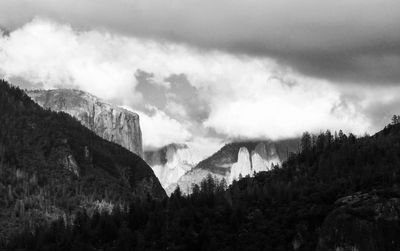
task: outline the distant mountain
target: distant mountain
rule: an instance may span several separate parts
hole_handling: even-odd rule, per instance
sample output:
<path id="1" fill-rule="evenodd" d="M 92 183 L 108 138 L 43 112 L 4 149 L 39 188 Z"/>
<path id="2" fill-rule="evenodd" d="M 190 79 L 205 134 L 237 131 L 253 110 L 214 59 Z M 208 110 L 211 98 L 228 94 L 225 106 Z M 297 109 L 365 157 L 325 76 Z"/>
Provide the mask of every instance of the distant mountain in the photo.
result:
<path id="1" fill-rule="evenodd" d="M 170 194 L 179 186 L 183 193 L 190 193 L 193 184 L 198 184 L 209 175 L 220 180 L 225 179 L 228 185 L 235 180 L 248 175 L 252 176 L 255 173 L 269 170 L 275 165 L 279 165 L 288 158 L 289 153 L 298 151 L 299 143 L 299 139 L 288 139 L 290 140 L 270 141 L 252 141 L 234 142 L 226 145 L 217 152 L 199 163 L 184 175 L 175 183 L 166 188 L 166 192 Z"/>
<path id="2" fill-rule="evenodd" d="M 191 150 L 186 144 L 170 144 L 159 149 L 145 152 L 145 160 L 152 168 L 155 174 L 158 178 L 164 188 L 166 188 L 175 183 L 187 172 L 191 170 L 196 164 L 195 160 L 193 158 Z"/>
<path id="3" fill-rule="evenodd" d="M 52 110 L 65 112 L 76 118 L 85 126 L 94 132 L 99 136 L 107 140 L 118 144 L 142 157 L 143 157 L 142 136 L 138 114 L 132 112 L 122 108 L 109 104 L 90 94 L 79 90 L 63 89 L 57 89 L 53 90 L 39 90 L 27 91 L 27 94 L 37 103 L 44 108 Z"/>
<path id="4" fill-rule="evenodd" d="M 117 206 L 123 206 L 135 198 L 145 198 L 149 196 L 157 198 L 164 198 L 166 194 L 150 167 L 139 157 L 122 147 L 99 137 L 68 114 L 49 111 L 44 109 L 31 100 L 29 96 L 19 89 L 11 86 L 6 81 L 0 81 L 0 226 L 0 238 L 15 229 L 21 229 L 22 225 L 33 227 L 41 222 L 62 217 L 66 218 L 73 217 L 75 212 L 85 208 L 89 212 L 95 209 L 108 209 Z"/>

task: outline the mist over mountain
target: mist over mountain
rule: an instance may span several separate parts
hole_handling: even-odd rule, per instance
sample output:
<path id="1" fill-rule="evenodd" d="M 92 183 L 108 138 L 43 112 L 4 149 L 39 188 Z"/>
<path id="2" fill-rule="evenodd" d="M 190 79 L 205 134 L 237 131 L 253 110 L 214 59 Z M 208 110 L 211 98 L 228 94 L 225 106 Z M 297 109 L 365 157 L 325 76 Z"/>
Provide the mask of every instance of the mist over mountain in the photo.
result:
<path id="1" fill-rule="evenodd" d="M 359 135 L 376 132 L 395 113 L 396 97 L 400 90 L 395 86 L 384 88 L 378 86 L 358 88 L 352 85 L 343 85 L 313 76 L 304 75 L 271 58 L 229 53 L 225 51 L 202 50 L 192 45 L 125 35 L 102 29 L 76 27 L 70 24 L 45 18 L 39 16 L 12 31 L 9 36 L 0 38 L 0 74 L 11 82 L 24 88 L 59 89 L 57 88 L 78 89 L 90 93 L 108 102 L 134 111 L 140 115 L 144 149 L 157 149 L 172 143 L 192 143 L 196 141 L 209 139 L 222 142 L 229 138 L 258 139 L 256 138 L 276 140 L 298 137 L 306 130 L 316 133 L 322 130 L 341 130 Z M 383 113 L 374 112 L 375 107 L 382 107 Z"/>
<path id="2" fill-rule="evenodd" d="M 185 193 L 189 193 L 193 184 L 198 184 L 210 174 L 219 175 L 219 179 L 225 179 L 229 185 L 235 179 L 263 171 L 268 171 L 274 166 L 282 163 L 290 152 L 297 150 L 296 140 L 281 141 L 276 143 L 265 141 L 239 141 L 224 147 L 220 151 L 204 161 L 197 159 L 191 147 L 185 144 L 170 144 L 157 150 L 146 151 L 143 158 L 152 168 L 155 174 L 168 194 L 172 193 L 178 185 Z M 56 89 L 52 90 L 31 90 L 26 93 L 36 102 L 44 108 L 52 110 L 65 112 L 76 118 L 85 126 L 104 139 L 114 142 L 137 154 L 142 157 L 142 137 L 138 115 L 132 112 L 107 103 L 92 95 L 83 91 L 63 89 Z M 206 170 L 196 170 L 192 172 L 193 167 Z"/>
<path id="3" fill-rule="evenodd" d="M 194 185 L 199 184 L 210 175 L 215 179 L 220 180 L 225 180 L 228 186 L 235 180 L 247 176 L 253 176 L 255 173 L 272 170 L 275 166 L 279 166 L 287 159 L 290 154 L 299 150 L 299 139 L 288 139 L 290 140 L 272 141 L 263 141 L 259 140 L 249 141 L 239 141 L 227 144 L 215 153 L 201 161 L 193 168 L 180 177 L 175 183 L 166 188 L 168 194 L 173 193 L 175 189 L 179 186 L 182 192 L 186 194 L 191 193 Z"/>
<path id="4" fill-rule="evenodd" d="M 197 164 L 195 158 L 194 158 L 190 148 L 184 144 L 170 144 L 157 150 L 145 152 L 145 160 L 152 168 L 155 174 L 158 178 L 165 189 L 174 184 L 184 175 L 188 172 Z"/>
<path id="5" fill-rule="evenodd" d="M 217 0 L 0 0 L 0 250 L 11 251 L 187 251 L 259 251 L 400 251 L 400 1 L 349 0 L 345 1 L 295 0 Z"/>

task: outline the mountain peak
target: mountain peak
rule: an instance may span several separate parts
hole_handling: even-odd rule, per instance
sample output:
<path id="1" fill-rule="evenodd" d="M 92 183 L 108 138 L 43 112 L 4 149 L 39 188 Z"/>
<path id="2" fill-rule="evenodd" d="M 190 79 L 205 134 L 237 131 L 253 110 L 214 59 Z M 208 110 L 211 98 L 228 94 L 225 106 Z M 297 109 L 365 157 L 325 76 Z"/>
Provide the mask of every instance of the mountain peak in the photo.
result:
<path id="1" fill-rule="evenodd" d="M 135 153 L 142 157 L 143 156 L 142 137 L 139 120 L 139 115 L 120 107 L 110 104 L 91 94 L 80 90 L 70 89 L 54 89 L 52 90 L 37 90 L 27 91 L 28 95 L 41 106 L 54 111 L 67 113 L 79 120 L 84 126 L 92 130 L 100 137 L 118 144 Z"/>

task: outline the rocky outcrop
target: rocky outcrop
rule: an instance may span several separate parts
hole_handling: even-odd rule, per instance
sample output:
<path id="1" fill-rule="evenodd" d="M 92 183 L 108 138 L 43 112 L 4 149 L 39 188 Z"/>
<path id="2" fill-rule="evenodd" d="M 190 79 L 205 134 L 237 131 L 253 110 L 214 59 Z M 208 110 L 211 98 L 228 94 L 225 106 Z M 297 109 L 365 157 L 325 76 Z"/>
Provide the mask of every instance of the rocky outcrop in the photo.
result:
<path id="1" fill-rule="evenodd" d="M 254 150 L 252 151 L 251 158 L 248 149 L 245 147 L 240 147 L 238 155 L 238 161 L 231 166 L 230 173 L 228 180 L 230 185 L 234 180 L 238 180 L 240 177 L 251 176 L 255 173 L 266 171 L 270 170 L 272 166 L 281 164 L 281 160 L 280 160 L 275 147 L 272 143 L 268 145 L 268 152 L 265 143 L 261 142 L 256 145 Z"/>
<path id="2" fill-rule="evenodd" d="M 242 177 L 263 171 L 269 171 L 273 165 L 280 165 L 283 160 L 285 160 L 289 151 L 294 151 L 297 146 L 297 139 L 292 140 L 282 141 L 279 142 L 263 141 L 234 142 L 226 145 L 213 155 L 197 164 L 192 170 L 186 173 L 174 184 L 172 184 L 166 188 L 167 192 L 172 192 L 178 185 L 183 193 L 190 192 L 193 184 L 198 184 L 209 175 L 220 180 L 225 179 L 228 185 L 241 177 Z"/>
<path id="3" fill-rule="evenodd" d="M 348 251 L 353 251 L 357 250 L 364 251 L 400 250 L 400 215 L 400 191 L 374 191 L 367 193 L 358 193 L 339 199 L 335 204 L 335 208 L 327 217 L 324 222 L 322 227 L 317 250 Z"/>
<path id="4" fill-rule="evenodd" d="M 278 155 L 275 145 L 270 143 L 266 145 L 264 142 L 259 142 L 261 143 L 257 144 L 251 155 L 252 171 L 257 173 L 258 172 L 270 170 L 273 165 L 280 165 L 281 161 Z"/>
<path id="5" fill-rule="evenodd" d="M 71 172 L 78 177 L 79 177 L 79 168 L 73 155 L 70 154 L 65 157 L 62 164 L 64 168 L 65 169 Z"/>
<path id="6" fill-rule="evenodd" d="M 230 174 L 228 179 L 230 184 L 234 181 L 232 180 L 237 180 L 242 177 L 244 177 L 248 175 L 251 175 L 252 169 L 251 165 L 250 156 L 248 149 L 246 147 L 242 147 L 239 149 L 238 156 L 238 161 L 231 166 L 231 169 Z"/>
<path id="7" fill-rule="evenodd" d="M 44 108 L 56 111 L 61 111 L 69 114 L 79 120 L 83 125 L 91 130 L 104 139 L 118 144 L 142 157 L 143 157 L 142 142 L 142 136 L 140 127 L 138 114 L 134 113 L 122 108 L 109 104 L 90 94 L 79 90 L 60 89 L 54 90 L 40 90 L 28 91 L 27 94 L 37 103 Z"/>
<path id="8" fill-rule="evenodd" d="M 195 165 L 191 152 L 188 146 L 184 144 L 170 144 L 160 149 L 153 151 L 149 151 L 145 152 L 145 159 L 147 163 L 151 166 L 155 174 L 158 178 L 163 187 L 166 188 L 177 182 L 184 174 L 192 169 Z"/>

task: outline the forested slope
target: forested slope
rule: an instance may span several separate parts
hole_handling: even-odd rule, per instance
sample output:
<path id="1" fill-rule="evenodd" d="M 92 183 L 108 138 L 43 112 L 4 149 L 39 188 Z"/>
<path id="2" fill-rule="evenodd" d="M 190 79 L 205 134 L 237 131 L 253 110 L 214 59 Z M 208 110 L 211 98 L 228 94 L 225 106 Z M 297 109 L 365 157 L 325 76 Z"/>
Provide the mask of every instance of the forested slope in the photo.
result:
<path id="1" fill-rule="evenodd" d="M 150 196 L 157 198 L 163 198 L 165 193 L 151 169 L 140 157 L 117 145 L 102 139 L 84 127 L 76 120 L 64 113 L 57 113 L 42 109 L 35 103 L 21 90 L 11 86 L 6 81 L 0 81 L 0 222 L 1 226 L 0 237 L 24 225 L 33 226 L 39 222 L 60 217 L 68 218 L 81 209 L 91 209 L 102 206 L 124 205 L 134 198 L 146 198 Z"/>

